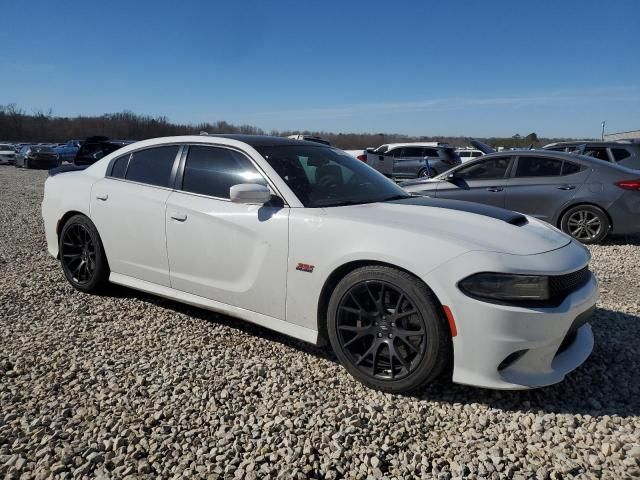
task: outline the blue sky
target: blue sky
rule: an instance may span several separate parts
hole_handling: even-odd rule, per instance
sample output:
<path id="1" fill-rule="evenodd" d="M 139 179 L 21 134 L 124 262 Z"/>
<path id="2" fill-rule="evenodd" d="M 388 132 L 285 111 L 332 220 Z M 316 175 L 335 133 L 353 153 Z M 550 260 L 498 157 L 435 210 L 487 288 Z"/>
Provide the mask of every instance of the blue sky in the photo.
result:
<path id="1" fill-rule="evenodd" d="M 3 27 L 0 31 L 0 105 L 14 102 L 27 110 L 52 108 L 55 115 L 97 114 L 126 110 L 153 115 L 165 115 L 174 122 L 226 121 L 269 129 L 316 130 L 351 132 L 392 132 L 425 135 L 470 135 L 479 136 L 525 134 L 534 131 L 543 136 L 597 137 L 604 119 L 610 132 L 640 128 L 640 0 L 446 1 L 234 1 L 32 1 L 2 0 Z"/>

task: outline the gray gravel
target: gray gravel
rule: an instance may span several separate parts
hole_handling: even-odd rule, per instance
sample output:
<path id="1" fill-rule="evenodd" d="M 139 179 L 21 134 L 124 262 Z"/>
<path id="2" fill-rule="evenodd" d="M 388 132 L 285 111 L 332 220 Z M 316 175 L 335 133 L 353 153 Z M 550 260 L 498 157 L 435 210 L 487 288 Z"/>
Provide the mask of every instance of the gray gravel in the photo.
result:
<path id="1" fill-rule="evenodd" d="M 0 475 L 10 478 L 87 477 L 332 478 L 611 478 L 640 477 L 640 322 L 640 238 L 616 238 L 602 246 L 593 247 L 593 268 L 602 281 L 603 292 L 593 324 L 597 343 L 592 357 L 560 385 L 530 392 L 496 392 L 438 382 L 417 396 L 398 396 L 371 391 L 353 380 L 328 352 L 240 321 L 117 287 L 107 297 L 78 294 L 67 284 L 56 261 L 46 255 L 39 205 L 46 173 L 0 166 Z"/>

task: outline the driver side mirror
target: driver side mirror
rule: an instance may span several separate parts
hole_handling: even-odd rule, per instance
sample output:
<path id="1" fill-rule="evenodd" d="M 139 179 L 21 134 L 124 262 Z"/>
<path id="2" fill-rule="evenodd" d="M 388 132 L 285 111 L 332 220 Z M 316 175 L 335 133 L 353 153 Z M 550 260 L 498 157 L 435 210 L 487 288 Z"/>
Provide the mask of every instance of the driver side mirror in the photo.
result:
<path id="1" fill-rule="evenodd" d="M 271 193 L 268 187 L 260 184 L 245 183 L 232 186 L 230 189 L 230 199 L 233 203 L 237 203 L 255 205 L 263 205 L 271 199 Z"/>
<path id="2" fill-rule="evenodd" d="M 455 172 L 454 172 L 447 174 L 446 180 L 451 181 L 456 180 L 458 178 Z"/>

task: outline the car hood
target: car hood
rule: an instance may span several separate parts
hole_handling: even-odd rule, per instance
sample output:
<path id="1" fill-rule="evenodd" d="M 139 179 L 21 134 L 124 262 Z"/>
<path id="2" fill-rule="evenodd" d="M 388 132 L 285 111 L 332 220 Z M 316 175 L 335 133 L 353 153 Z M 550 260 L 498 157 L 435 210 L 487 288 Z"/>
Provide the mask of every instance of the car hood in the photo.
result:
<path id="1" fill-rule="evenodd" d="M 406 199 L 384 202 L 332 208 L 329 215 L 339 217 L 350 222 L 374 224 L 397 231 L 401 235 L 402 231 L 421 234 L 427 237 L 435 237 L 458 245 L 468 250 L 477 250 L 519 255 L 529 255 L 542 253 L 560 248 L 570 243 L 571 238 L 548 224 L 512 211 L 470 202 L 423 197 L 411 197 Z M 398 237 L 398 245 L 402 245 L 402 239 Z"/>

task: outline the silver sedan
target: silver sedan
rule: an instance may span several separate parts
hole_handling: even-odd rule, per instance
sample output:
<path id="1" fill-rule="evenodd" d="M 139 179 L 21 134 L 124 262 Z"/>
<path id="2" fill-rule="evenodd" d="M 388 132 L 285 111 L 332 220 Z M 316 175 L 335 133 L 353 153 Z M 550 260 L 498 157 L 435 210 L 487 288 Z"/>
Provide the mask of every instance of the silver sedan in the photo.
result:
<path id="1" fill-rule="evenodd" d="M 441 198 L 465 200 L 504 208 L 527 214 L 550 223 L 585 244 L 599 243 L 611 232 L 618 234 L 640 233 L 640 171 L 590 157 L 567 153 L 539 150 L 523 150 L 491 153 L 452 169 L 432 179 L 405 182 L 400 185 L 409 192 Z"/>

